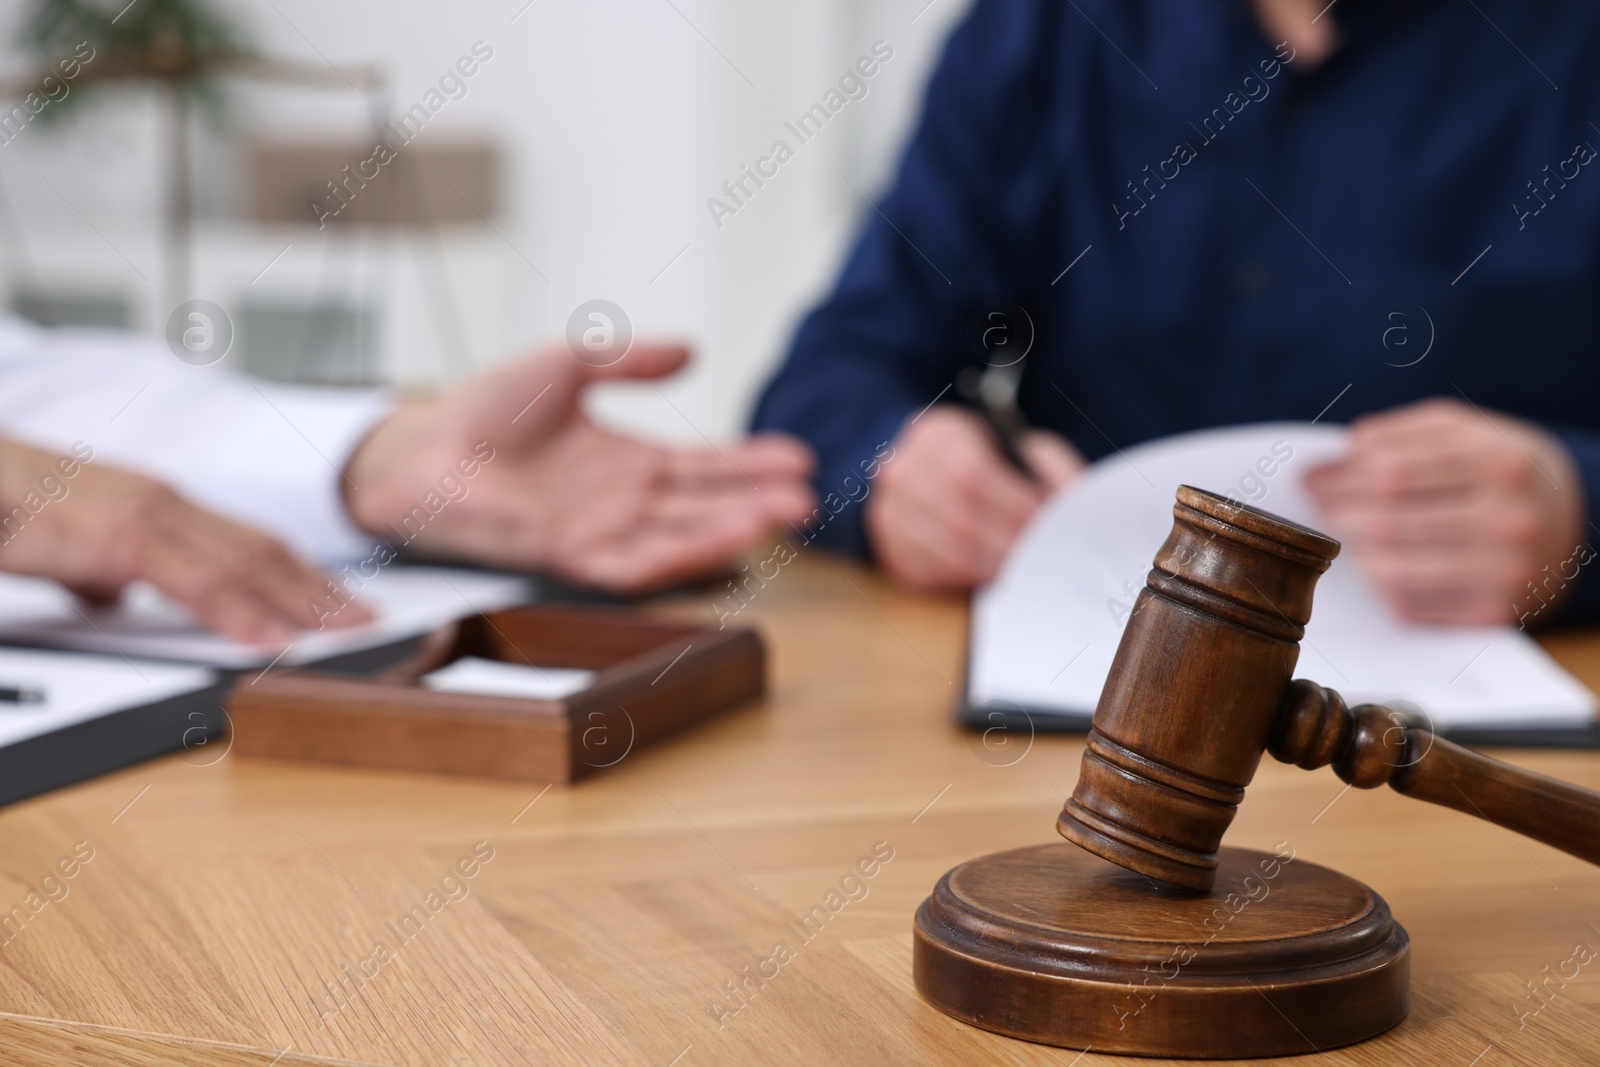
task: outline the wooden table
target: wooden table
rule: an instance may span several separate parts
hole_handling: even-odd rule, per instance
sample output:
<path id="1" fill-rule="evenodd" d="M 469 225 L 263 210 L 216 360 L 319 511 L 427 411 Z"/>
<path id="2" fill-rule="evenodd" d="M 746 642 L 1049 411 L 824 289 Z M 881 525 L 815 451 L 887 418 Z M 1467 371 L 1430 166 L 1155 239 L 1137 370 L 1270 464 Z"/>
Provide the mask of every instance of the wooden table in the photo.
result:
<path id="1" fill-rule="evenodd" d="M 0 1062 L 8 1064 L 523 1064 L 1128 1063 L 1015 1042 L 958 1024 L 919 1001 L 910 981 L 911 913 L 944 870 L 977 853 L 1055 839 L 1053 819 L 1075 778 L 1081 742 L 1046 735 L 990 748 L 950 724 L 965 642 L 965 606 L 898 593 L 864 571 L 809 555 L 785 567 L 739 618 L 760 624 L 771 645 L 771 698 L 660 747 L 631 754 L 606 775 L 568 789 L 244 761 L 199 749 L 0 811 L 0 910 L 22 904 L 27 917 L 0 951 Z M 1580 942 L 1600 949 L 1600 871 L 1488 825 L 1384 791 L 1346 793 L 1330 771 L 1302 772 L 1266 761 L 1228 840 L 1265 849 L 1288 840 L 1299 855 L 1366 880 L 1385 896 L 1414 939 L 1414 996 L 1410 1018 L 1385 1038 L 1326 1055 L 1334 1064 L 1422 1063 L 1455 1067 L 1593 1062 L 1600 1057 L 1600 960 L 1537 1003 L 1523 985 L 1559 972 Z M 1592 787 L 1600 786 L 1600 754 L 1555 751 L 1507 753 L 1513 761 Z M 1563 663 L 1600 687 L 1600 635 L 1550 642 Z M 27 913 L 25 895 L 64 858 L 74 877 L 50 883 L 57 898 Z M 741 1003 L 727 987 L 761 971 Z M 846 877 L 877 850 L 871 879 Z M 669 608 L 708 617 L 702 601 Z"/>

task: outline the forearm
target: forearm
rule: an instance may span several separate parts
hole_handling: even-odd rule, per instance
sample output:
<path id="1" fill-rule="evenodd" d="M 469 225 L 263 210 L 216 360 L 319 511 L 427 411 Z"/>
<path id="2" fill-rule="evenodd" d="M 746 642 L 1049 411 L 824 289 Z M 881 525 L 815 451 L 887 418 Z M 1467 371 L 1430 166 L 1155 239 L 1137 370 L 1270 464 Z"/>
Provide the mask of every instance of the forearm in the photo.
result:
<path id="1" fill-rule="evenodd" d="M 1595 574 L 1600 565 L 1600 497 L 1600 433 L 1587 429 L 1551 427 L 1551 431 L 1567 450 L 1573 461 L 1579 484 L 1560 489 L 1581 494 L 1582 527 L 1569 555 L 1549 566 L 1536 591 L 1530 589 L 1524 605 L 1538 608 L 1545 598 L 1556 600 L 1550 621 L 1565 622 L 1589 622 L 1600 618 L 1600 575 Z"/>
<path id="2" fill-rule="evenodd" d="M 767 387 L 753 418 L 754 429 L 780 429 L 803 438 L 819 457 L 814 487 L 824 507 L 815 541 L 862 555 L 869 553 L 859 505 L 833 512 L 828 499 L 850 499 L 864 470 L 881 466 L 906 423 L 939 399 L 949 400 L 957 372 L 980 357 L 968 348 L 968 324 L 986 301 L 1023 300 L 1047 279 L 1045 242 L 1010 209 L 1021 194 L 1013 186 L 1029 154 L 1043 150 L 1032 132 L 1039 88 L 1048 80 L 1049 54 L 1033 45 L 1060 14 L 1044 3 L 1024 6 L 980 2 L 950 39 L 891 191 L 864 214 L 865 226 L 832 294 L 804 320 L 783 367 Z"/>
<path id="3" fill-rule="evenodd" d="M 24 529 L 30 519 L 50 503 L 64 499 L 70 491 L 71 483 L 86 462 L 92 459 L 92 451 L 85 443 L 61 454 L 39 449 L 0 435 L 0 544 L 7 544 Z"/>
<path id="4" fill-rule="evenodd" d="M 179 362 L 157 344 L 121 334 L 38 331 L 8 320 L 0 323 L 0 432 L 53 452 L 69 453 L 75 445 L 92 449 L 94 460 L 136 471 L 161 481 L 202 506 L 277 535 L 305 556 L 328 560 L 359 553 L 372 541 L 346 517 L 341 490 L 344 465 L 364 436 L 389 412 L 389 401 L 380 391 L 297 388 L 252 382 L 215 368 L 197 368 Z"/>

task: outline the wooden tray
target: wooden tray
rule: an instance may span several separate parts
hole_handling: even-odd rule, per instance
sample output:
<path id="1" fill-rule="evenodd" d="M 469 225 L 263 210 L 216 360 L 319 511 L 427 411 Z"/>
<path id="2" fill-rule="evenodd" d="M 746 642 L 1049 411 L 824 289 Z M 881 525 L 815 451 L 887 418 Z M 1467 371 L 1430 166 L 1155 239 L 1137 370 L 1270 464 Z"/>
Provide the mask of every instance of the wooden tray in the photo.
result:
<path id="1" fill-rule="evenodd" d="M 234 738 L 232 750 L 240 756 L 290 759 L 541 782 L 571 782 L 617 764 L 635 750 L 763 693 L 765 648 L 755 631 L 735 626 L 720 630 L 646 619 L 615 609 L 532 606 L 470 617 L 430 635 L 414 658 L 381 674 L 363 677 L 306 670 L 281 670 L 235 684 L 227 702 Z M 419 676 L 467 655 L 521 664 L 596 670 L 590 687 L 559 701 L 432 691 L 417 682 Z"/>

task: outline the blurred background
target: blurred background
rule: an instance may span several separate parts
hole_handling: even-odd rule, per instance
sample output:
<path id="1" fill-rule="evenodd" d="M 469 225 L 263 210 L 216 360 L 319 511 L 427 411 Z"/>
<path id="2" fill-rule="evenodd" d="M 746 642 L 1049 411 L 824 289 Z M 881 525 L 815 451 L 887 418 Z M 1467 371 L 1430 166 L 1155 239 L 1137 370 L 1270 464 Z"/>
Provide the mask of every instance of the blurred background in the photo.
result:
<path id="1" fill-rule="evenodd" d="M 112 326 L 160 336 L 180 298 L 209 299 L 227 312 L 236 336 L 226 367 L 275 380 L 336 383 L 440 384 L 564 334 L 570 314 L 586 300 L 609 299 L 627 312 L 636 334 L 688 338 L 698 349 L 693 371 L 660 390 L 629 386 L 595 398 L 603 419 L 662 440 L 734 435 L 799 317 L 829 283 L 863 214 L 887 182 L 943 39 L 965 0 L 397 0 L 3 0 L 0 7 L 0 303 L 43 324 Z M 854 99 L 803 145 L 788 128 L 880 41 L 894 52 Z M 782 138 L 796 153 L 734 213 L 715 220 L 706 203 Z M 78 73 L 31 114 L 25 96 L 85 25 L 107 35 Z M 191 62 L 207 49 L 248 55 L 208 66 Z M 380 137 L 394 148 L 392 162 L 371 161 Z M 378 131 L 408 113 L 400 136 Z M 371 184 L 345 179 L 379 170 Z"/>

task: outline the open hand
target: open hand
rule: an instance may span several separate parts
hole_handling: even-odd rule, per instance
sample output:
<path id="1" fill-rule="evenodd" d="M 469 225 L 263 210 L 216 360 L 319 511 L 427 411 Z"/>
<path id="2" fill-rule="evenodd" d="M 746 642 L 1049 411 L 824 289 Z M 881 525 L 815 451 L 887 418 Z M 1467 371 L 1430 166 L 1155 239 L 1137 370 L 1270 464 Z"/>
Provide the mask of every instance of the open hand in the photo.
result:
<path id="1" fill-rule="evenodd" d="M 694 577 L 726 564 L 776 526 L 799 521 L 812 511 L 810 451 L 793 438 L 768 434 L 718 448 L 669 449 L 612 432 L 592 422 L 579 408 L 582 391 L 600 380 L 660 378 L 682 367 L 689 356 L 684 347 L 636 343 L 618 364 L 594 367 L 559 347 L 478 377 L 441 397 L 406 405 L 368 435 L 347 466 L 347 505 L 356 522 L 372 533 L 429 552 L 467 558 L 486 564 L 548 571 L 566 579 L 619 591 L 639 591 Z"/>

